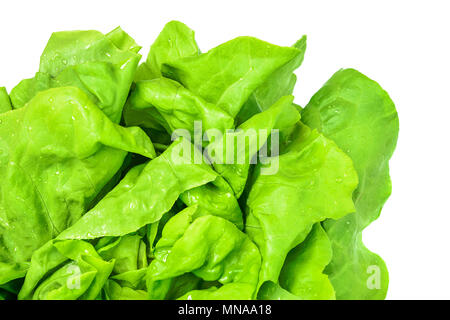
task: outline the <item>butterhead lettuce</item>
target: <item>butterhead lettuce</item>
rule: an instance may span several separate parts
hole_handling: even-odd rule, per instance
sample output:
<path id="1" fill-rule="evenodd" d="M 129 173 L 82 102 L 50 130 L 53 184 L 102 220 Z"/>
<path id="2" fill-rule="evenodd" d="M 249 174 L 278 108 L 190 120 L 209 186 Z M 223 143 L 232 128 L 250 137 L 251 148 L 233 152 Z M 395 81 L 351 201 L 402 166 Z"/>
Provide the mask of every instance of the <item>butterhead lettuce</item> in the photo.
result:
<path id="1" fill-rule="evenodd" d="M 353 69 L 338 70 L 303 108 L 295 103 L 296 70 L 305 59 L 306 35 L 291 46 L 279 46 L 248 36 L 238 37 L 209 50 L 201 51 L 190 28 L 179 21 L 170 21 L 151 46 L 147 58 L 141 62 L 140 47 L 131 36 L 119 27 L 106 34 L 95 31 L 65 31 L 52 34 L 41 56 L 39 67 L 33 78 L 23 80 L 9 92 L 0 86 L 0 284 L 0 299 L 41 300 L 281 299 L 288 300 L 384 299 L 388 289 L 388 271 L 382 259 L 362 244 L 362 231 L 377 218 L 391 191 L 388 162 L 395 148 L 399 127 L 397 112 L 391 98 L 377 83 Z"/>

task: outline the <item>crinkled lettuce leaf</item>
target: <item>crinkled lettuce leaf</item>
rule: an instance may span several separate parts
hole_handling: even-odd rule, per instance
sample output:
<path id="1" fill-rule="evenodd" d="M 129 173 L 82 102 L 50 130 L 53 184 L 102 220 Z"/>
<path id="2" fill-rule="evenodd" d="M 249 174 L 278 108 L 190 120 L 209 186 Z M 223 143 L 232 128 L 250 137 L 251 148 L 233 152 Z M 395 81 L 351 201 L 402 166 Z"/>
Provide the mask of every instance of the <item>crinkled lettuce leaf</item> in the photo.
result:
<path id="1" fill-rule="evenodd" d="M 255 115 L 239 126 L 233 134 L 226 134 L 208 146 L 208 151 L 211 158 L 214 159 L 213 164 L 214 168 L 229 184 L 233 190 L 236 197 L 239 198 L 244 190 L 246 184 L 251 163 L 256 163 L 254 157 L 258 156 L 258 152 L 267 142 L 272 133 L 272 130 L 281 130 L 291 127 L 297 123 L 300 118 L 299 113 L 292 104 L 293 100 L 293 96 L 287 96 L 280 99 L 269 108 L 261 113 Z M 269 156 L 269 150 L 266 149 L 265 157 Z M 277 132 L 274 139 L 279 138 L 279 132 Z M 278 143 L 278 141 L 273 142 Z"/>
<path id="2" fill-rule="evenodd" d="M 272 129 L 278 129 L 295 124 L 299 118 L 299 114 L 292 105 L 292 97 L 284 97 L 266 111 L 256 115 L 240 126 L 236 132 L 231 135 L 223 135 L 209 145 L 206 151 L 213 160 L 213 167 L 222 177 L 212 183 L 190 190 L 181 195 L 181 199 L 188 205 L 198 204 L 198 216 L 210 214 L 224 218 L 234 223 L 241 229 L 243 225 L 241 210 L 236 199 L 240 197 L 246 184 L 250 165 L 253 158 L 267 141 Z M 239 139 L 244 143 L 236 143 Z"/>
<path id="3" fill-rule="evenodd" d="M 161 77 L 162 75 L 161 70 L 162 64 L 185 57 L 189 57 L 199 55 L 200 51 L 195 40 L 195 32 L 189 28 L 184 24 L 178 21 L 171 21 L 166 24 L 151 47 L 146 61 L 139 66 L 136 74 L 135 81 L 144 80 L 149 80 Z"/>
<path id="4" fill-rule="evenodd" d="M 237 199 L 231 187 L 222 176 L 218 175 L 218 177 L 213 181 L 209 183 L 186 191 L 180 195 L 180 199 L 188 206 L 198 205 L 198 208 L 196 212 L 196 216 L 214 215 L 228 220 L 234 223 L 238 228 L 242 230 L 244 226 L 243 215 Z"/>
<path id="5" fill-rule="evenodd" d="M 196 164 L 193 160 L 197 151 L 188 140 L 181 138 L 176 141 L 162 154 L 147 164 L 133 167 L 116 187 L 103 198 L 93 209 L 88 212 L 72 226 L 61 233 L 57 239 L 93 239 L 106 236 L 121 236 L 133 232 L 149 224 L 160 220 L 163 214 L 169 211 L 181 193 L 209 182 L 215 180 L 217 175 L 207 163 Z M 183 149 L 193 150 L 191 155 L 182 153 Z"/>
<path id="6" fill-rule="evenodd" d="M 357 184 L 357 176 L 350 158 L 332 141 L 299 122 L 294 135 L 295 139 L 279 157 L 271 159 L 272 165 L 279 166 L 275 174 L 262 174 L 262 170 L 266 165 L 260 165 L 256 171 L 246 204 L 246 224 L 245 231 L 253 241 L 257 244 L 263 258 L 259 281 L 260 285 L 267 281 L 277 282 L 284 262 L 289 251 L 305 240 L 313 225 L 328 218 L 339 218 L 354 211 L 354 205 L 352 199 L 352 193 Z"/>
<path id="7" fill-rule="evenodd" d="M 129 114 L 143 114 L 146 119 L 151 118 L 156 121 L 170 133 L 177 129 L 182 129 L 187 130 L 194 138 L 194 121 L 201 121 L 201 125 L 202 133 L 207 130 L 214 129 L 221 132 L 234 127 L 234 120 L 228 113 L 212 104 L 197 96 L 177 82 L 166 78 L 161 77 L 147 81 L 138 81 L 132 92 L 127 104 L 126 118 L 127 124 L 132 125 L 137 122 L 145 125 L 141 117 L 135 119 Z"/>
<path id="8" fill-rule="evenodd" d="M 145 233 L 141 235 L 139 231 L 119 237 L 104 237 L 99 240 L 95 247 L 98 253 L 106 261 L 115 260 L 114 268 L 110 278 L 115 280 L 115 283 L 120 285 L 122 287 L 127 287 L 136 290 L 140 290 L 145 289 L 145 279 L 146 269 L 148 265 L 147 245 L 145 241 Z"/>
<path id="9" fill-rule="evenodd" d="M 273 72 L 250 96 L 236 117 L 236 121 L 239 125 L 244 122 L 254 115 L 267 109 L 282 97 L 292 94 L 296 83 L 297 77 L 293 72 L 300 66 L 303 61 L 306 48 L 306 36 L 304 36 L 294 44 L 294 48 L 298 49 L 298 54 L 294 56 L 294 58 L 284 65 Z"/>
<path id="10" fill-rule="evenodd" d="M 147 267 L 148 263 L 146 255 L 147 253 L 147 248 L 142 236 L 137 233 L 129 234 L 119 237 L 110 239 L 114 241 L 101 247 L 97 243 L 96 247 L 98 254 L 105 260 L 115 260 L 115 263 L 113 271 L 114 274 L 121 274 Z M 100 240 L 108 239 L 105 237 Z"/>
<path id="11" fill-rule="evenodd" d="M 276 71 L 304 53 L 295 47 L 281 47 L 250 37 L 239 37 L 197 56 L 187 57 L 169 61 L 162 65 L 162 74 L 167 77 L 178 81 L 187 88 L 207 101 L 216 105 L 224 110 L 233 117 L 237 115 L 245 102 L 249 99 L 250 95 L 259 87 Z"/>
<path id="12" fill-rule="evenodd" d="M 103 288 L 104 299 L 107 300 L 148 300 L 148 293 L 144 290 L 139 290 L 124 286 L 122 286 L 114 280 L 108 279 Z"/>
<path id="13" fill-rule="evenodd" d="M 41 57 L 39 71 L 34 78 L 22 80 L 11 92 L 11 99 L 14 108 L 22 108 L 39 92 L 51 88 L 69 86 L 74 86 L 83 90 L 113 122 L 118 123 L 121 118 L 123 108 L 141 56 L 137 53 L 140 48 L 129 35 L 128 35 L 119 27 L 105 35 L 97 31 L 70 31 L 53 33 Z"/>
<path id="14" fill-rule="evenodd" d="M 194 121 L 201 121 L 201 134 L 209 129 L 213 129 L 220 134 L 224 133 L 226 129 L 231 129 L 234 125 L 234 120 L 228 113 L 192 93 L 177 82 L 166 78 L 159 78 L 147 81 L 138 81 L 129 98 L 125 112 L 125 121 L 129 124 L 137 124 L 154 128 L 155 122 L 170 134 L 176 129 L 185 129 L 194 141 Z M 242 213 L 232 189 L 223 178 L 219 177 L 209 184 L 188 190 L 181 195 L 181 199 L 188 205 L 198 204 L 199 208 L 198 215 L 204 215 L 210 214 L 223 217 L 233 222 L 243 229 Z"/>
<path id="15" fill-rule="evenodd" d="M 113 269 L 114 261 L 104 261 L 97 253 L 92 245 L 87 242 L 79 240 L 71 240 L 59 241 L 51 240 L 35 252 L 32 257 L 30 268 L 26 276 L 24 284 L 19 294 L 19 299 L 48 300 L 74 300 L 78 299 L 87 300 L 92 300 L 96 299 Z"/>
<path id="16" fill-rule="evenodd" d="M 362 242 L 362 230 L 378 217 L 383 205 L 391 193 L 388 162 L 396 146 L 399 127 L 398 116 L 394 105 L 388 94 L 374 81 L 353 69 L 345 69 L 337 72 L 331 78 L 312 98 L 302 113 L 304 122 L 310 126 L 317 129 L 333 141 L 352 159 L 359 177 L 360 184 L 353 194 L 356 212 L 337 220 L 328 220 L 324 222 L 324 227 L 331 241 L 333 250 L 333 259 L 325 271 L 330 277 L 338 299 L 385 299 L 388 285 L 388 272 L 384 262 L 378 255 L 368 250 Z"/>
<path id="17" fill-rule="evenodd" d="M 175 21 L 167 23 L 151 47 L 146 61 L 139 66 L 136 72 L 135 81 L 146 80 L 150 80 L 162 77 L 161 68 L 164 63 L 181 58 L 186 57 L 194 56 L 199 54 L 199 50 L 195 41 L 194 32 L 181 22 Z M 165 130 L 170 131 L 169 125 L 165 121 L 163 117 L 156 108 L 154 108 L 143 100 L 136 99 L 141 102 L 136 105 L 129 103 L 125 106 L 123 115 L 125 122 L 129 125 L 138 125 L 142 127 L 154 129 L 164 132 Z M 178 99 L 185 102 L 192 102 L 191 93 L 187 97 Z M 140 95 L 139 87 L 136 91 L 138 96 Z M 186 112 L 185 106 L 180 108 Z"/>
<path id="18" fill-rule="evenodd" d="M 279 285 L 303 300 L 331 300 L 335 299 L 335 293 L 332 285 L 327 275 L 322 272 L 329 263 L 332 257 L 331 243 L 322 227 L 320 223 L 316 223 L 307 237 L 301 244 L 289 252 L 279 277 Z"/>
<path id="19" fill-rule="evenodd" d="M 150 158 L 156 156 L 153 146 L 147 135 L 140 129 L 135 127 L 125 128 L 113 123 L 105 115 L 80 89 L 72 87 L 61 87 L 40 92 L 23 108 L 0 114 L 0 175 L 3 177 L 0 186 L 0 284 L 24 275 L 32 252 L 73 224 L 84 214 L 90 203 L 120 168 L 128 152 L 134 152 Z"/>
<path id="20" fill-rule="evenodd" d="M 158 123 L 163 129 L 172 134 L 175 129 L 184 129 L 190 136 L 191 140 L 194 140 L 195 121 L 201 121 L 201 134 L 211 129 L 219 134 L 223 134 L 228 129 L 234 128 L 234 120 L 228 113 L 194 94 L 175 81 L 165 78 L 158 78 L 147 81 L 138 81 L 128 100 L 125 113 L 125 119 L 128 124 L 138 124 L 155 128 L 154 123 Z M 204 215 L 211 214 L 225 218 L 233 222 L 242 229 L 243 228 L 242 213 L 232 189 L 223 178 L 219 177 L 210 183 L 188 190 L 181 195 L 181 199 L 188 205 L 199 204 L 198 215 Z M 134 119 L 135 115 L 140 115 Z"/>
<path id="21" fill-rule="evenodd" d="M 147 287 L 151 299 L 164 299 L 165 290 L 161 290 L 171 279 L 191 272 L 198 277 L 206 281 L 218 281 L 220 287 L 214 287 L 204 290 L 194 290 L 186 293 L 179 299 L 219 299 L 229 297 L 229 292 L 233 293 L 234 299 L 249 299 L 253 298 L 257 284 L 261 260 L 259 252 L 255 244 L 232 223 L 222 218 L 209 215 L 193 219 L 197 207 L 189 207 L 175 216 L 165 225 L 162 237 L 157 244 L 155 251 L 155 258 L 151 263 L 148 269 L 147 280 Z"/>
<path id="22" fill-rule="evenodd" d="M 7 112 L 5 111 L 10 111 L 12 108 L 10 99 L 5 87 L 0 87 L 0 113 Z"/>
<path id="23" fill-rule="evenodd" d="M 307 237 L 301 244 L 289 252 L 282 269 L 279 279 L 279 284 L 269 281 L 263 284 L 258 293 L 258 299 L 269 300 L 335 300 L 335 293 L 333 287 L 327 275 L 322 272 L 329 263 L 332 257 L 331 243 L 322 227 L 320 223 L 316 223 Z"/>

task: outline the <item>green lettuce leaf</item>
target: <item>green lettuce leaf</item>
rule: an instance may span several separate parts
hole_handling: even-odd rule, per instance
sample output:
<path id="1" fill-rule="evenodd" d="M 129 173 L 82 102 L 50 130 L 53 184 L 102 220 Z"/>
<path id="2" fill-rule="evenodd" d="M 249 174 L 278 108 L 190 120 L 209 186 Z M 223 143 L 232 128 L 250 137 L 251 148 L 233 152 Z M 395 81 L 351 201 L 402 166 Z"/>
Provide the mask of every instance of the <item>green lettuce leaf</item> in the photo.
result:
<path id="1" fill-rule="evenodd" d="M 11 92 L 11 100 L 14 108 L 22 108 L 39 92 L 51 88 L 69 86 L 75 86 L 83 90 L 113 122 L 117 123 L 121 120 L 123 106 L 125 102 L 141 56 L 137 53 L 140 48 L 122 29 L 118 28 L 105 35 L 97 31 L 74 31 L 53 33 L 41 57 L 39 71 L 34 78 L 22 80 Z"/>
<path id="2" fill-rule="evenodd" d="M 332 250 L 330 242 L 327 235 L 319 223 L 316 223 L 306 239 L 289 253 L 286 259 L 279 278 L 279 285 L 269 281 L 263 284 L 258 294 L 258 299 L 271 300 L 290 299 L 309 300 L 335 300 L 335 293 L 331 283 L 327 276 L 323 272 L 325 268 L 329 263 L 332 257 Z"/>
<path id="3" fill-rule="evenodd" d="M 165 26 L 151 47 L 146 61 L 139 66 L 136 74 L 135 81 L 144 80 L 149 80 L 161 77 L 162 75 L 161 70 L 162 64 L 185 57 L 189 57 L 199 55 L 200 51 L 195 40 L 195 33 L 184 24 L 178 21 L 171 21 L 165 25 Z"/>
<path id="4" fill-rule="evenodd" d="M 92 245 L 86 242 L 78 240 L 52 241 L 52 240 L 35 252 L 32 257 L 31 262 L 30 269 L 26 275 L 25 282 L 19 294 L 19 299 L 48 300 L 74 300 L 78 299 L 87 300 L 92 300 L 96 299 L 109 276 L 114 266 L 114 261 L 107 262 L 101 259 Z"/>
<path id="5" fill-rule="evenodd" d="M 128 287 L 135 290 L 145 289 L 145 281 L 146 269 L 148 265 L 147 249 L 147 245 L 145 241 L 145 235 L 140 235 L 139 232 L 134 233 L 119 237 L 104 237 L 100 239 L 95 248 L 100 256 L 105 260 L 114 260 L 115 262 L 111 278 L 122 287 Z"/>
<path id="6" fill-rule="evenodd" d="M 115 281 L 109 279 L 103 288 L 103 291 L 105 296 L 105 300 L 147 300 L 148 296 L 147 292 L 143 290 L 138 290 L 128 287 L 124 287 Z"/>
<path id="7" fill-rule="evenodd" d="M 375 82 L 353 69 L 345 69 L 337 72 L 312 98 L 302 113 L 305 123 L 318 130 L 331 139 L 352 159 L 359 176 L 360 184 L 353 194 L 356 211 L 342 219 L 325 221 L 324 227 L 332 243 L 333 251 L 333 258 L 326 270 L 333 284 L 338 299 L 385 299 L 388 285 L 388 272 L 384 262 L 379 256 L 369 251 L 362 242 L 362 230 L 378 217 L 383 205 L 391 193 L 388 162 L 395 148 L 399 129 L 398 117 L 394 104 L 386 92 Z"/>
<path id="8" fill-rule="evenodd" d="M 104 114 L 79 88 L 63 87 L 40 92 L 28 103 L 27 107 L 0 114 L 0 174 L 3 178 L 0 185 L 0 284 L 24 275 L 32 252 L 73 224 L 84 214 L 90 203 L 120 168 L 128 151 L 152 158 L 156 155 L 151 141 L 140 128 L 125 128 L 111 122 Z"/>
<path id="9" fill-rule="evenodd" d="M 146 245 L 142 238 L 143 237 L 136 233 L 119 237 L 109 244 L 98 249 L 96 248 L 99 255 L 105 260 L 114 260 L 115 262 L 113 273 L 116 274 L 121 274 L 141 269 L 147 267 L 148 263 L 146 255 Z"/>
<path id="10" fill-rule="evenodd" d="M 87 213 L 71 227 L 62 232 L 57 239 L 92 239 L 107 236 L 122 236 L 136 231 L 142 227 L 160 220 L 163 214 L 169 211 L 181 193 L 185 191 L 199 186 L 216 179 L 217 175 L 206 163 L 195 164 L 193 159 L 198 151 L 185 139 L 181 138 L 176 141 L 163 153 L 158 157 L 146 164 L 134 167 L 128 172 L 124 179 L 91 210 Z M 193 151 L 191 155 L 177 153 L 186 148 Z"/>
<path id="11" fill-rule="evenodd" d="M 194 138 L 194 121 L 201 121 L 202 129 L 202 133 L 207 130 L 211 129 L 215 129 L 223 132 L 227 129 L 233 128 L 234 124 L 233 118 L 226 112 L 212 104 L 205 101 L 191 92 L 175 81 L 165 78 L 159 78 L 149 81 L 139 81 L 133 90 L 127 104 L 126 119 L 128 125 L 139 124 L 145 125 L 140 117 L 136 119 L 130 116 L 136 111 L 147 119 L 152 118 L 170 133 L 177 129 L 186 129 Z"/>
<path id="12" fill-rule="evenodd" d="M 327 276 L 323 272 L 330 261 L 332 257 L 332 253 L 331 244 L 327 235 L 319 223 L 316 223 L 308 236 L 304 241 L 290 252 L 287 257 L 279 278 L 279 284 L 290 292 L 304 300 L 331 300 L 335 299 L 335 293 L 331 283 Z"/>
<path id="13" fill-rule="evenodd" d="M 170 21 L 163 29 L 160 34 L 151 47 L 147 60 L 138 67 L 135 77 L 135 81 L 156 79 L 162 76 L 161 70 L 162 64 L 180 58 L 194 56 L 199 54 L 199 50 L 194 37 L 194 32 L 181 22 L 175 21 Z M 170 128 L 156 108 L 152 108 L 148 103 L 142 104 L 138 103 L 137 106 L 132 103 L 125 106 L 124 113 L 124 119 L 127 125 L 138 125 L 147 128 L 151 128 L 160 131 L 170 131 Z M 188 100 L 192 101 L 188 96 Z M 138 97 L 141 94 L 137 93 Z"/>
<path id="14" fill-rule="evenodd" d="M 7 112 L 5 111 L 10 111 L 12 108 L 10 99 L 5 87 L 0 87 L 0 113 Z"/>
<path id="15" fill-rule="evenodd" d="M 151 263 L 148 269 L 147 280 L 147 288 L 152 299 L 165 298 L 160 294 L 166 292 L 159 290 L 152 290 L 161 288 L 167 280 L 191 272 L 198 277 L 206 281 L 216 281 L 223 286 L 217 288 L 213 287 L 206 290 L 194 290 L 185 294 L 181 299 L 209 299 L 226 298 L 231 291 L 234 295 L 234 299 L 251 299 L 254 295 L 258 279 L 258 274 L 260 267 L 260 254 L 254 243 L 232 223 L 219 217 L 211 216 L 205 216 L 192 220 L 197 207 L 189 207 L 173 217 L 166 225 L 163 231 L 163 236 L 157 244 L 155 251 L 155 258 Z"/>
<path id="16" fill-rule="evenodd" d="M 196 217 L 208 215 L 218 216 L 234 223 L 238 228 L 242 230 L 244 226 L 243 215 L 237 199 L 232 189 L 222 176 L 219 175 L 215 180 L 209 183 L 186 191 L 180 195 L 180 199 L 188 206 L 198 205 L 198 209 L 196 212 Z"/>
<path id="17" fill-rule="evenodd" d="M 223 110 L 197 96 L 175 81 L 165 78 L 160 78 L 149 81 L 139 81 L 133 89 L 125 110 L 125 121 L 129 124 L 138 124 L 155 128 L 159 126 L 171 134 L 175 129 L 184 129 L 190 134 L 190 138 L 194 141 L 194 121 L 201 121 L 202 134 L 207 130 L 212 129 L 219 133 L 224 133 L 226 129 L 234 128 L 233 118 Z M 210 214 L 228 219 L 243 229 L 242 213 L 236 198 L 227 182 L 219 177 L 212 182 L 187 191 L 181 195 L 181 199 L 189 206 L 195 204 L 199 205 L 198 215 L 205 215 Z"/>
<path id="18" fill-rule="evenodd" d="M 297 55 L 287 63 L 273 72 L 251 95 L 248 100 L 243 106 L 236 118 L 236 122 L 240 124 L 244 122 L 254 115 L 267 109 L 282 97 L 292 94 L 296 83 L 297 77 L 293 72 L 300 66 L 303 60 L 306 49 L 306 36 L 304 36 L 292 46 L 299 50 Z"/>
<path id="19" fill-rule="evenodd" d="M 294 134 L 295 139 L 279 157 L 271 159 L 271 166 L 279 169 L 273 174 L 263 174 L 264 165 L 258 167 L 247 201 L 247 215 L 245 231 L 249 236 L 259 247 L 263 260 L 259 279 L 260 285 L 267 281 L 278 282 L 279 275 L 288 252 L 302 242 L 306 237 L 314 224 L 329 218 L 339 218 L 354 211 L 352 193 L 357 184 L 357 176 L 350 158 L 337 147 L 335 143 L 318 133 L 299 123 Z"/>
<path id="20" fill-rule="evenodd" d="M 253 159 L 268 141 L 273 129 L 280 130 L 293 126 L 299 121 L 300 117 L 298 112 L 292 104 L 293 100 L 293 96 L 287 96 L 282 98 L 264 112 L 255 115 L 239 126 L 234 134 L 227 134 L 208 146 L 210 157 L 214 159 L 213 164 L 215 170 L 229 183 L 235 194 L 236 198 L 240 197 L 246 184 L 249 170 L 251 163 L 256 163 Z M 268 151 L 267 151 L 265 156 L 268 156 Z"/>
<path id="21" fill-rule="evenodd" d="M 241 108 L 255 90 L 259 87 L 276 71 L 303 53 L 296 48 L 276 46 L 252 37 L 238 37 L 219 46 L 199 56 L 187 57 L 167 62 L 162 67 L 162 72 L 164 76 L 178 81 L 187 88 L 207 101 L 218 106 L 234 117 L 238 114 Z"/>

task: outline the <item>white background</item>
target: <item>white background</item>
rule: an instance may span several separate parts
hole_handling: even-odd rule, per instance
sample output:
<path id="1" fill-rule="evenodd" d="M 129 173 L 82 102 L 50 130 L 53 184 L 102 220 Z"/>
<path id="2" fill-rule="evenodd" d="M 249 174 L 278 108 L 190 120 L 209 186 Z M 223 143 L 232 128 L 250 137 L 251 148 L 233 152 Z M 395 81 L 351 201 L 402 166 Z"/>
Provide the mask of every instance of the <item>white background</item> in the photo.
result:
<path id="1" fill-rule="evenodd" d="M 297 72 L 299 78 L 295 92 L 297 103 L 304 106 L 309 99 L 334 72 L 343 67 L 353 67 L 380 83 L 388 92 L 396 104 L 400 118 L 400 134 L 397 149 L 391 162 L 391 175 L 393 182 L 393 193 L 382 212 L 381 217 L 364 232 L 365 244 L 384 258 L 390 270 L 389 299 L 450 299 L 450 259 L 449 240 L 450 209 L 449 166 L 450 80 L 450 35 L 449 8 L 444 1 L 308 1 L 190 1 L 112 1 L 77 0 L 67 1 L 15 1 L 2 2 L 0 9 L 0 84 L 10 89 L 21 79 L 32 76 L 38 67 L 40 55 L 51 32 L 76 29 L 96 29 L 106 33 L 118 25 L 134 37 L 143 48 L 141 52 L 145 58 L 150 45 L 165 23 L 173 19 L 180 20 L 196 31 L 197 40 L 203 52 L 238 35 L 250 35 L 281 45 L 292 45 L 303 33 L 308 35 L 308 47 L 303 65 Z"/>

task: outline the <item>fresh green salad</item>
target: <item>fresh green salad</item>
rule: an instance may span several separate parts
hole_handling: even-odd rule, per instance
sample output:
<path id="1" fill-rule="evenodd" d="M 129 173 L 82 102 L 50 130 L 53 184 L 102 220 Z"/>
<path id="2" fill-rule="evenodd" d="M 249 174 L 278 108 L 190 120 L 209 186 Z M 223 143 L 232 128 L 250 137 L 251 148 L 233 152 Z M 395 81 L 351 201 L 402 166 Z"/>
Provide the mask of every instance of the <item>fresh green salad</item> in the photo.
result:
<path id="1" fill-rule="evenodd" d="M 306 36 L 290 46 L 277 46 L 252 37 L 238 37 L 203 53 L 198 46 L 192 30 L 180 22 L 172 21 L 166 25 L 151 47 L 147 59 L 142 62 L 139 45 L 119 27 L 106 34 L 95 31 L 55 32 L 51 37 L 41 57 L 39 68 L 32 78 L 23 80 L 9 92 L 0 87 L 0 299 L 72 300 L 77 299 L 112 300 L 135 299 L 385 299 L 388 286 L 388 271 L 382 259 L 363 245 L 361 232 L 378 216 L 391 191 L 388 162 L 396 146 L 399 124 L 396 109 L 388 94 L 374 81 L 354 69 L 337 70 L 305 107 L 296 104 L 292 95 L 296 80 L 294 72 L 302 63 L 306 47 Z"/>

